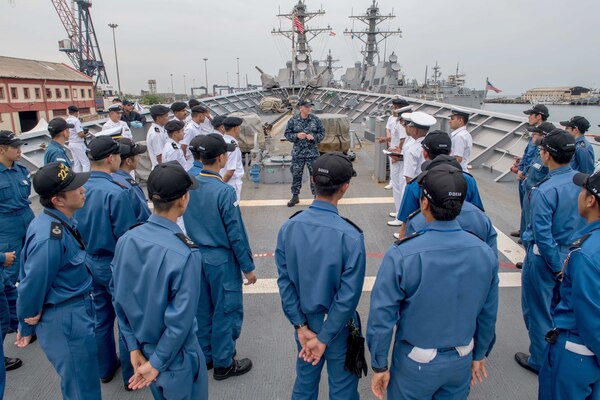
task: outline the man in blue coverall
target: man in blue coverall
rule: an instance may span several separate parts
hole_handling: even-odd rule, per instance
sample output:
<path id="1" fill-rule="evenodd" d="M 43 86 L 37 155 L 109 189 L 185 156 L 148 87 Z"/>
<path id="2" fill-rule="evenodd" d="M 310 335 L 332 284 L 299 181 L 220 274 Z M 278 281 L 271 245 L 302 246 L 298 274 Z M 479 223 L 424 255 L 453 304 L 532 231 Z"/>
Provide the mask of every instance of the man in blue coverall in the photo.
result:
<path id="1" fill-rule="evenodd" d="M 90 295 L 92 288 L 92 277 L 86 265 L 85 246 L 77 228 L 77 223 L 73 218 L 74 212 L 82 207 L 86 200 L 84 185 L 90 173 L 76 173 L 63 163 L 51 163 L 41 168 L 33 177 L 33 184 L 44 210 L 30 225 L 23 250 L 23 274 L 19 285 L 18 312 L 20 325 L 15 345 L 25 347 L 31 342 L 34 326 L 41 348 L 61 378 L 61 390 L 63 399 L 87 399 L 100 400 L 101 396 L 94 326 L 94 309 Z"/>
<path id="2" fill-rule="evenodd" d="M 48 124 L 48 131 L 52 139 L 49 143 L 44 154 L 44 165 L 54 162 L 60 162 L 72 168 L 72 164 L 65 150 L 65 144 L 70 134 L 70 129 L 75 127 L 74 125 L 66 122 L 63 118 L 58 117 L 51 120 Z"/>
<path id="3" fill-rule="evenodd" d="M 120 362 L 116 355 L 114 332 L 115 314 L 109 287 L 112 275 L 110 265 L 112 261 L 117 240 L 134 225 L 138 222 L 131 204 L 131 196 L 127 188 L 116 182 L 111 175 L 117 171 L 120 165 L 121 146 L 109 136 L 101 136 L 92 140 L 88 146 L 87 155 L 91 163 L 91 176 L 84 186 L 86 190 L 86 201 L 84 207 L 78 210 L 75 214 L 87 251 L 86 259 L 93 276 L 93 298 L 96 314 L 96 336 L 100 377 L 103 383 L 110 382 L 119 366 L 123 364 L 123 380 L 126 385 L 133 372 L 129 359 L 129 354 L 122 342 L 120 346 Z"/>
<path id="4" fill-rule="evenodd" d="M 250 359 L 235 359 L 235 343 L 241 333 L 243 318 L 242 283 L 242 272 L 249 282 L 245 284 L 254 284 L 257 278 L 251 250 L 234 188 L 222 181 L 219 171 L 227 164 L 227 152 L 235 149 L 234 143 L 226 143 L 221 133 L 196 136 L 191 142 L 189 148 L 195 158 L 199 158 L 203 164 L 203 169 L 197 177 L 200 187 L 190 192 L 190 202 L 183 217 L 187 232 L 191 239 L 200 246 L 203 263 L 200 298 L 196 316 L 198 323 L 198 339 L 205 357 L 208 369 L 214 367 L 213 379 L 222 380 L 247 373 L 253 367 Z"/>
<path id="5" fill-rule="evenodd" d="M 590 123 L 586 118 L 579 116 L 574 116 L 568 121 L 561 121 L 560 124 L 566 128 L 564 129 L 575 138 L 576 144 L 576 150 L 571 162 L 571 166 L 573 170 L 587 174 L 590 174 L 594 172 L 595 157 L 593 148 L 584 135 L 590 127 Z"/>
<path id="6" fill-rule="evenodd" d="M 35 216 L 30 207 L 29 196 L 31 192 L 30 174 L 27 168 L 18 162 L 21 158 L 21 147 L 24 143 L 13 132 L 2 130 L 0 134 L 0 227 L 0 253 L 10 253 L 15 255 L 15 262 L 1 269 L 3 288 L 0 292 L 0 301 L 6 301 L 8 306 L 8 319 L 2 323 L 2 341 L 8 332 L 16 332 L 18 327 L 16 305 L 18 293 L 16 285 L 21 268 L 21 250 L 25 239 L 27 228 Z M 4 357 L 3 361 L 7 372 L 19 368 L 22 364 L 21 359 Z"/>
<path id="7" fill-rule="evenodd" d="M 113 179 L 129 189 L 131 196 L 131 203 L 137 218 L 138 222 L 145 222 L 151 214 L 151 212 L 148 206 L 148 201 L 143 190 L 137 181 L 132 177 L 131 173 L 137 169 L 141 155 L 147 152 L 147 146 L 134 143 L 130 138 L 123 138 L 118 141 L 121 146 L 121 161 L 119 170 L 112 174 Z"/>
<path id="8" fill-rule="evenodd" d="M 597 317 L 600 313 L 600 173 L 590 175 L 579 173 L 573 177 L 573 182 L 581 188 L 578 198 L 578 211 L 588 224 L 576 234 L 580 237 L 573 243 L 562 271 L 562 281 L 560 289 L 560 301 L 553 313 L 554 329 L 545 336 L 549 342 L 540 375 L 539 399 L 559 400 L 584 399 L 597 399 L 600 393 L 600 369 L 598 355 L 600 355 L 600 321 Z"/>
<path id="9" fill-rule="evenodd" d="M 459 215 L 466 193 L 467 185 L 462 172 L 438 167 L 429 170 L 420 177 L 422 187 L 421 210 L 427 221 L 425 228 L 411 236 L 397 242 L 388 249 L 380 267 L 372 293 L 367 333 L 373 371 L 371 389 L 379 399 L 383 399 L 387 390 L 389 400 L 439 398 L 466 399 L 470 385 L 481 381 L 487 376 L 485 360 L 494 345 L 498 300 L 498 265 L 496 256 L 488 245 L 478 237 L 463 230 L 455 219 Z M 394 327 L 396 331 L 390 372 L 388 368 L 388 356 Z"/>
<path id="10" fill-rule="evenodd" d="M 129 350 L 135 374 L 129 381 L 129 389 L 139 389 L 149 385 L 155 399 L 194 399 L 203 400 L 208 399 L 207 375 L 205 361 L 196 336 L 197 326 L 195 318 L 199 297 L 200 283 L 202 279 L 202 258 L 198 247 L 182 231 L 176 221 L 182 216 L 189 202 L 189 190 L 197 187 L 196 180 L 185 172 L 177 162 L 159 164 L 150 174 L 148 180 L 148 192 L 154 206 L 154 213 L 146 222 L 124 234 L 118 241 L 112 266 L 114 304 L 122 334 Z"/>
<path id="11" fill-rule="evenodd" d="M 350 400 L 359 398 L 357 389 L 358 376 L 345 369 L 345 363 L 350 320 L 358 321 L 355 311 L 361 295 L 365 273 L 366 257 L 363 232 L 353 223 L 338 214 L 337 204 L 349 188 L 351 178 L 356 175 L 350 160 L 341 153 L 325 153 L 314 162 L 312 178 L 316 193 L 316 198 L 308 209 L 294 214 L 279 230 L 275 259 L 278 270 L 278 284 L 284 313 L 295 329 L 295 336 L 300 357 L 296 357 L 296 378 L 291 399 L 317 399 L 322 368 L 327 361 L 330 399 Z"/>
<path id="12" fill-rule="evenodd" d="M 559 275 L 575 233 L 583 227 L 585 221 L 579 216 L 576 206 L 579 190 L 572 180 L 576 173 L 569 165 L 575 150 L 575 139 L 563 130 L 555 129 L 542 138 L 539 149 L 542 163 L 549 168 L 548 176 L 529 191 L 530 214 L 526 229 L 523 235 L 523 242 L 527 250 L 522 273 L 522 310 L 530 341 L 530 355 L 520 352 L 515 353 L 515 360 L 520 366 L 537 374 L 543 363 L 543 357 L 546 345 L 544 336 L 552 327 L 551 313 L 556 305 L 559 286 Z"/>

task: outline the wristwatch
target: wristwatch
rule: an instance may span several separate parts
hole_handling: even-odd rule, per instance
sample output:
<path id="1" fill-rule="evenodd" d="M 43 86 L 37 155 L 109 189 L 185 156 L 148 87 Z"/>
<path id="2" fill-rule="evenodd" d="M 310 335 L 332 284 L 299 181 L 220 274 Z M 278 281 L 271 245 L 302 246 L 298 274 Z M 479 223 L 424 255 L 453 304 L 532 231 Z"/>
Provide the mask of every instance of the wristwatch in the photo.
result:
<path id="1" fill-rule="evenodd" d="M 382 373 L 387 371 L 388 369 L 387 365 L 386 367 L 378 368 L 372 367 L 372 370 L 376 373 Z"/>
<path id="2" fill-rule="evenodd" d="M 307 326 L 306 322 L 305 322 L 303 323 L 302 323 L 298 325 L 294 325 L 294 327 L 296 330 L 301 328 Z"/>

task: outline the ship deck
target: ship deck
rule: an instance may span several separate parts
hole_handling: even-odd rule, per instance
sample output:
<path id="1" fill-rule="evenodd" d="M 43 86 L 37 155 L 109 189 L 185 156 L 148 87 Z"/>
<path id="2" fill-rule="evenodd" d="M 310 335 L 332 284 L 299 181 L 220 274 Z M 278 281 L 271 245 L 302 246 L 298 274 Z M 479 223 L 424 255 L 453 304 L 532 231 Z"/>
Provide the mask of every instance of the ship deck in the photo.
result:
<path id="1" fill-rule="evenodd" d="M 306 185 L 302 188 L 301 204 L 293 208 L 284 206 L 290 195 L 289 185 L 256 185 L 246 180 L 243 187 L 241 207 L 257 267 L 259 282 L 251 287 L 245 287 L 244 302 L 245 317 L 242 335 L 237 344 L 238 357 L 250 357 L 254 364 L 253 371 L 243 376 L 217 383 L 209 373 L 209 394 L 212 399 L 286 399 L 290 397 L 295 375 L 294 365 L 297 354 L 292 329 L 282 311 L 276 284 L 277 274 L 273 256 L 278 229 L 289 216 L 310 204 L 310 191 Z M 522 258 L 522 250 L 507 233 L 518 227 L 519 215 L 518 194 L 514 182 L 494 182 L 495 175 L 483 169 L 472 170 L 476 179 L 488 214 L 498 230 L 501 283 L 496 345 L 488 363 L 489 379 L 472 389 L 469 399 L 537 399 L 537 377 L 517 366 L 512 355 L 518 351 L 527 351 L 528 341 L 520 306 L 520 273 L 513 265 Z M 384 185 L 373 180 L 374 145 L 364 140 L 362 149 L 358 150 L 355 165 L 358 174 L 339 208 L 340 214 L 351 219 L 364 230 L 367 254 L 367 283 L 359 304 L 359 311 L 366 322 L 370 301 L 370 290 L 384 252 L 393 241 L 394 228 L 387 226 L 388 214 L 393 208 L 391 192 L 384 190 Z M 4 346 L 5 356 L 23 358 L 24 367 L 7 373 L 7 383 L 5 396 L 6 400 L 51 399 L 60 398 L 60 383 L 58 377 L 41 350 L 38 342 L 24 349 L 18 349 L 12 345 L 16 337 L 13 333 L 6 338 Z M 111 383 L 102 385 L 103 399 L 152 399 L 149 389 L 126 393 L 119 373 Z M 361 397 L 372 398 L 369 376 L 358 383 Z M 326 373 L 325 369 L 321 382 L 321 398 L 328 398 Z M 40 210 L 39 204 L 34 204 L 37 214 Z"/>

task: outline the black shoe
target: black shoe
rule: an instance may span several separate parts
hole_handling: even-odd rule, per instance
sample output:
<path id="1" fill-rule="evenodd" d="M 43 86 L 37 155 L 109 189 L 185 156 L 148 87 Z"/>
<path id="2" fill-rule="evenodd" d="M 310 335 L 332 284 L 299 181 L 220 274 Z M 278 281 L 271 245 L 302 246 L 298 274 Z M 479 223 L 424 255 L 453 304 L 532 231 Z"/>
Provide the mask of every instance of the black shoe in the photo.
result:
<path id="1" fill-rule="evenodd" d="M 520 237 L 521 235 L 521 231 L 519 230 L 515 231 L 514 231 L 510 233 L 510 236 L 515 237 Z"/>
<path id="2" fill-rule="evenodd" d="M 210 362 L 206 364 L 206 367 L 207 371 L 213 369 L 213 362 Z"/>
<path id="3" fill-rule="evenodd" d="M 516 361 L 521 367 L 530 371 L 537 375 L 539 374 L 539 371 L 534 368 L 528 363 L 529 355 L 521 352 L 517 352 L 514 357 Z"/>
<path id="4" fill-rule="evenodd" d="M 520 239 L 518 239 L 517 242 L 519 244 L 523 244 L 522 240 Z"/>
<path id="5" fill-rule="evenodd" d="M 298 195 L 294 194 L 290 200 L 287 204 L 288 207 L 292 207 L 297 204 L 299 203 L 299 199 Z"/>
<path id="6" fill-rule="evenodd" d="M 515 265 L 516 268 L 518 269 L 522 269 L 523 267 L 523 262 L 517 262 Z"/>
<path id="7" fill-rule="evenodd" d="M 12 358 L 4 357 L 4 362 L 5 370 L 8 371 L 15 370 L 21 367 L 23 363 L 21 359 L 17 358 Z"/>
<path id="8" fill-rule="evenodd" d="M 233 376 L 239 376 L 244 374 L 248 372 L 252 369 L 252 362 L 249 358 L 245 358 L 240 360 L 234 360 L 231 366 L 227 368 L 215 368 L 214 371 L 213 376 L 215 380 L 223 380 Z"/>
<path id="9" fill-rule="evenodd" d="M 127 383 L 126 382 L 124 385 L 124 389 L 129 392 L 132 391 L 134 390 L 130 388 L 129 387 Z"/>
<path id="10" fill-rule="evenodd" d="M 31 337 L 31 339 L 29 344 L 31 344 L 35 342 L 36 340 L 37 342 L 37 336 L 34 332 Z"/>
<path id="11" fill-rule="evenodd" d="M 118 369 L 120 368 L 121 364 L 120 360 L 118 358 L 117 360 L 117 364 L 116 362 L 115 367 L 112 372 L 112 373 L 105 377 L 102 377 L 101 380 L 102 383 L 107 383 L 111 382 L 115 375 Z"/>

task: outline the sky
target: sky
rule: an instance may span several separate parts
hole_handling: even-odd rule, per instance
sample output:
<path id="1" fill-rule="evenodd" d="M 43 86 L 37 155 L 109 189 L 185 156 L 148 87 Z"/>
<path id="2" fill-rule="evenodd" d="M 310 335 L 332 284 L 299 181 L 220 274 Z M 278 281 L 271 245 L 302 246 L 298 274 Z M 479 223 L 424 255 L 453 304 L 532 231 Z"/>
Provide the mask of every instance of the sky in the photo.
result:
<path id="1" fill-rule="evenodd" d="M 444 77 L 456 70 L 456 64 L 467 76 L 467 86 L 483 90 L 486 77 L 506 94 L 517 95 L 532 87 L 578 85 L 595 88 L 600 86 L 598 45 L 600 4 L 599 0 L 436 0 L 402 1 L 378 0 L 382 14 L 394 13 L 396 17 L 379 25 L 382 30 L 402 30 L 402 37 L 391 38 L 380 44 L 381 56 L 395 51 L 406 77 L 423 81 L 426 66 L 432 67 L 437 60 Z M 288 39 L 273 36 L 270 31 L 281 26 L 276 14 L 290 12 L 297 0 L 210 0 L 102 0 L 93 2 L 91 13 L 111 85 L 117 86 L 114 50 L 110 23 L 118 24 L 116 38 L 122 91 L 135 94 L 148 89 L 148 79 L 156 79 L 159 92 L 171 92 L 171 73 L 175 92 L 184 93 L 184 74 L 186 88 L 205 85 L 205 67 L 203 58 L 207 58 L 208 84 L 237 85 L 237 58 L 239 58 L 241 83 L 260 84 L 260 76 L 254 65 L 274 76 L 290 57 L 291 44 Z M 0 55 L 49 61 L 71 63 L 66 55 L 58 51 L 58 41 L 67 37 L 66 33 L 50 0 L 0 0 Z M 309 11 L 323 9 L 325 14 L 307 23 L 308 28 L 331 26 L 336 36 L 321 35 L 312 41 L 313 59 L 324 59 L 329 49 L 341 68 L 336 73 L 336 78 L 361 58 L 362 43 L 343 34 L 345 29 L 354 27 L 348 16 L 365 12 L 373 0 L 305 0 Z M 282 28 L 289 28 L 289 20 L 281 20 Z M 365 25 L 354 21 L 355 29 L 364 29 Z"/>

